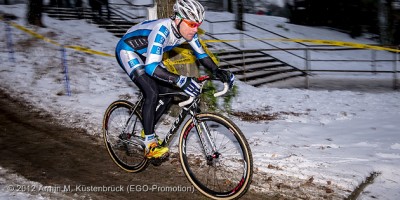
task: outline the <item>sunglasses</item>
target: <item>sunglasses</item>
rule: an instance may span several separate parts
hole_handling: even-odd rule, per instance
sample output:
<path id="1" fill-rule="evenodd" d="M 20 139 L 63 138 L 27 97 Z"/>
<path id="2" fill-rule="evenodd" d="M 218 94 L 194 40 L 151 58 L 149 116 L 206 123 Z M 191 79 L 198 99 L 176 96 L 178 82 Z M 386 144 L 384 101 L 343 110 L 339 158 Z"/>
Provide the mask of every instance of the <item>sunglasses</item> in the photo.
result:
<path id="1" fill-rule="evenodd" d="M 199 27 L 202 23 L 199 23 L 191 21 L 184 19 L 183 18 L 183 22 L 184 22 L 191 28 L 195 28 Z"/>

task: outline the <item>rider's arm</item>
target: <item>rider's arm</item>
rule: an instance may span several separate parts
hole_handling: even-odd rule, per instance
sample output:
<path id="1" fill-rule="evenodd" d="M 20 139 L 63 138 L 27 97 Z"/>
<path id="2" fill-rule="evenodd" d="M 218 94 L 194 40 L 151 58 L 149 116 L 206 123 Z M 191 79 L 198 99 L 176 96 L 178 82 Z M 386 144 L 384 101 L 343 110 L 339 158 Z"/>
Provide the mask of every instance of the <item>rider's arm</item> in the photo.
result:
<path id="1" fill-rule="evenodd" d="M 149 45 L 148 43 L 147 56 L 145 66 L 145 70 L 147 74 L 160 80 L 165 81 L 171 83 L 176 83 L 179 78 L 179 76 L 168 71 L 161 64 L 163 52 L 163 45 L 167 38 L 170 33 L 168 29 L 163 25 L 156 27 L 149 36 L 148 39 Z"/>
<path id="2" fill-rule="evenodd" d="M 199 39 L 197 33 L 189 43 L 193 50 L 196 57 L 202 65 L 213 73 L 215 73 L 218 68 L 218 67 L 210 57 L 205 51 L 202 46 Z"/>
<path id="3" fill-rule="evenodd" d="M 214 76 L 219 79 L 223 82 L 225 83 L 229 83 L 229 88 L 232 88 L 234 80 L 235 79 L 233 74 L 228 70 L 220 69 L 218 67 L 211 58 L 204 50 L 200 42 L 197 33 L 189 43 L 193 49 L 195 55 L 202 65 L 206 68 L 212 72 L 213 76 Z"/>
<path id="4" fill-rule="evenodd" d="M 170 72 L 165 68 L 158 65 L 155 69 L 152 76 L 160 80 L 167 82 L 171 84 L 177 83 L 179 76 L 175 74 Z"/>

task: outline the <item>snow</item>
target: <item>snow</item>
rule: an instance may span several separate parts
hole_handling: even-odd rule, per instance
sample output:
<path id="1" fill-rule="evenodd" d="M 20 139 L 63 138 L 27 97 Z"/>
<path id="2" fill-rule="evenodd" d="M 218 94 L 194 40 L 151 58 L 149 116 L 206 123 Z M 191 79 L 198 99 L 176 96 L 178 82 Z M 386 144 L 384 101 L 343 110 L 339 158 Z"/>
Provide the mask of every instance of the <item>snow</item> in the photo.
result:
<path id="1" fill-rule="evenodd" d="M 238 92 L 231 105 L 233 111 L 263 114 L 279 114 L 278 120 L 250 122 L 231 116 L 233 120 L 244 132 L 250 144 L 254 158 L 255 171 L 253 188 L 267 192 L 266 182 L 258 181 L 264 176 L 285 176 L 289 179 L 309 180 L 311 176 L 315 183 L 334 185 L 340 197 L 345 197 L 373 173 L 379 174 L 374 182 L 366 187 L 359 199 L 400 199 L 400 193 L 400 134 L 398 126 L 400 122 L 400 93 L 389 88 L 380 88 L 370 91 L 369 88 L 376 79 L 392 82 L 392 76 L 385 74 L 367 75 L 351 77 L 366 80 L 367 84 L 352 90 L 338 90 L 326 89 L 310 90 L 295 88 L 283 88 L 267 86 L 256 88 L 236 80 Z M 6 31 L 0 31 L 1 61 L 0 80 L 2 89 L 9 91 L 13 96 L 31 102 L 35 107 L 48 111 L 67 125 L 86 129 L 88 134 L 101 136 L 101 122 L 104 111 L 112 101 L 122 98 L 135 100 L 137 89 L 120 68 L 113 57 L 93 55 L 67 49 L 67 63 L 69 72 L 71 96 L 67 96 L 64 78 L 60 47 L 44 41 L 35 40 L 29 35 L 12 27 L 12 37 L 15 53 L 15 63 L 10 61 L 7 46 Z M 78 45 L 113 55 L 118 38 L 103 29 L 79 20 L 61 21 L 44 16 L 43 20 L 47 28 L 27 27 L 63 45 Z M 325 39 L 369 44 L 374 42 L 364 38 L 352 39 L 346 34 L 321 28 L 300 26 L 287 23 L 284 18 L 264 16 L 246 15 L 246 20 L 291 38 Z M 31 185 L 40 184 L 33 183 L 0 167 L 0 199 L 46 199 L 50 197 L 39 194 L 19 193 L 7 190 L 7 186 L 25 181 Z M 0 12 L 11 13 L 21 17 L 15 22 L 25 26 L 25 4 L 8 5 L 0 5 Z M 228 13 L 219 13 L 207 12 L 206 16 L 209 20 L 235 19 Z M 234 30 L 232 23 L 220 23 L 212 28 L 214 32 Z M 335 84 L 342 80 L 344 75 L 326 74 L 319 77 L 330 79 Z M 345 55 L 331 53 L 317 55 L 322 59 L 328 56 L 339 57 L 343 56 L 352 57 L 347 51 Z M 273 37 L 260 32 L 249 30 L 245 32 L 261 38 Z M 161 135 L 169 129 L 162 123 L 155 130 Z M 244 45 L 263 48 L 257 41 L 249 41 Z M 392 64 L 379 64 L 381 69 L 392 69 Z M 295 46 L 294 42 L 279 43 L 285 47 Z M 0 21 L 0 30 L 6 30 L 6 24 Z M 202 28 L 206 30 L 212 25 L 205 22 Z M 378 51 L 383 56 L 391 55 L 387 52 Z M 220 39 L 227 39 L 229 35 L 223 35 Z M 342 64 L 332 65 L 340 69 Z M 294 63 L 299 61 L 285 60 Z"/>

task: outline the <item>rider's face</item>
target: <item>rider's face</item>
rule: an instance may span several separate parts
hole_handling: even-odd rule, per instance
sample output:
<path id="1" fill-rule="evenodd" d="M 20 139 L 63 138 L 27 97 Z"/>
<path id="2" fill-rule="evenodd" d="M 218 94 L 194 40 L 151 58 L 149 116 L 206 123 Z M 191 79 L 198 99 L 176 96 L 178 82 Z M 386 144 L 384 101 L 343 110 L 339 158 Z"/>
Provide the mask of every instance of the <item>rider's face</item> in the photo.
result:
<path id="1" fill-rule="evenodd" d="M 194 22 L 189 20 L 183 19 L 179 19 L 178 21 L 178 25 L 180 21 L 180 34 L 185 38 L 185 39 L 189 41 L 193 39 L 194 35 L 197 33 L 198 29 L 198 27 L 202 24 L 200 23 Z M 181 21 L 179 20 L 183 20 Z"/>

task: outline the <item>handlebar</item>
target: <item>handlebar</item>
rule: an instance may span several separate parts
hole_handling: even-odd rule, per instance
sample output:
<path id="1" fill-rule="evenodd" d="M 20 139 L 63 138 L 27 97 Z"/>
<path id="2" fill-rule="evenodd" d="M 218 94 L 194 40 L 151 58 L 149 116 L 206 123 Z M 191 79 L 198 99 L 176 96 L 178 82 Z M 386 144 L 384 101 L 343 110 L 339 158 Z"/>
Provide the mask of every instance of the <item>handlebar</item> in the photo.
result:
<path id="1" fill-rule="evenodd" d="M 214 97 L 218 97 L 223 95 L 228 92 L 229 88 L 229 87 L 228 83 L 224 83 L 224 89 L 221 91 L 214 93 Z M 203 86 L 205 81 L 210 80 L 211 80 L 211 77 L 207 75 L 205 75 L 198 78 L 197 77 L 197 82 L 202 83 L 204 83 L 202 84 L 200 84 L 200 91 L 201 91 Z M 196 97 L 190 96 L 188 100 L 183 101 L 178 104 L 181 107 L 183 107 L 192 103 L 195 98 Z"/>

